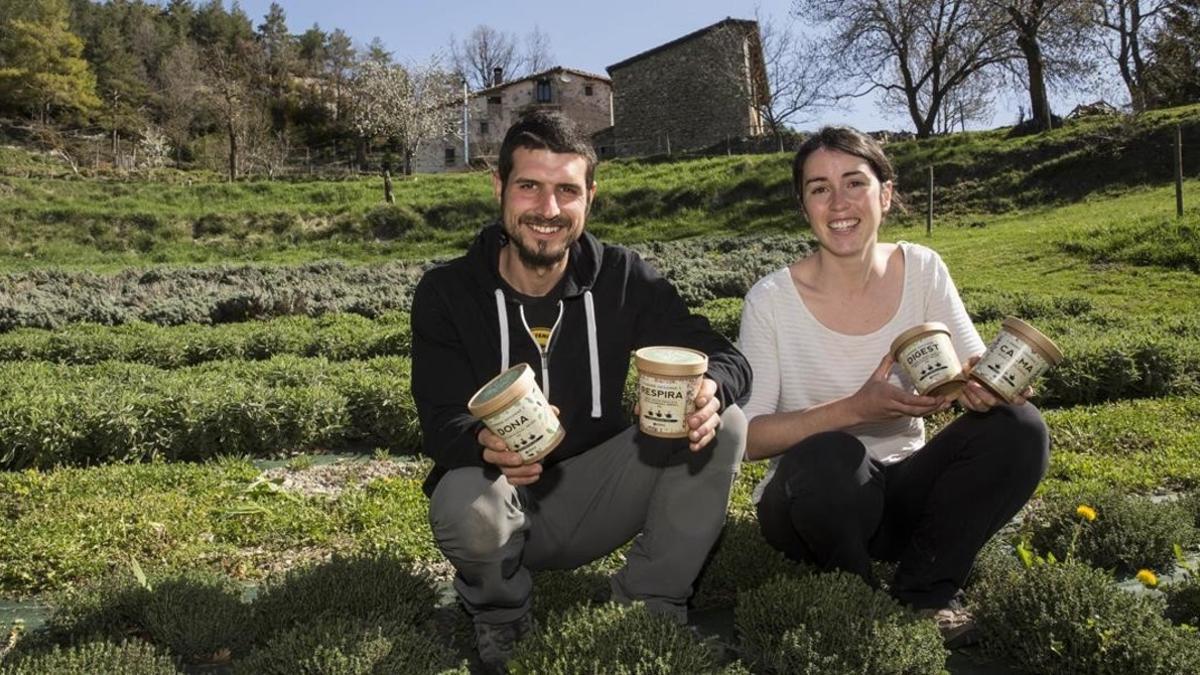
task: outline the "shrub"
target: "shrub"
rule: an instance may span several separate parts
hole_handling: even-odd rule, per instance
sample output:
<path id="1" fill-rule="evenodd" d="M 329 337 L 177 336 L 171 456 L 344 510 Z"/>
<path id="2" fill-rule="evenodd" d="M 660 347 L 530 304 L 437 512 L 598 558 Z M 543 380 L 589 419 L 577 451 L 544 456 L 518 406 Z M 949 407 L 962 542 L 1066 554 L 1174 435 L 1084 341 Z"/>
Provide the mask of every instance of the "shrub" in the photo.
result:
<path id="1" fill-rule="evenodd" d="M 289 571 L 281 577 L 269 579 L 253 605 L 258 631 L 264 636 L 331 615 L 353 617 L 373 621 L 387 621 L 402 625 L 424 622 L 431 616 L 436 599 L 431 579 L 425 574 L 413 572 L 411 563 L 389 555 L 335 556 L 328 563 Z"/>
<path id="2" fill-rule="evenodd" d="M 1083 523 L 1073 555 L 1098 567 L 1129 574 L 1141 568 L 1168 570 L 1175 564 L 1174 545 L 1189 546 L 1196 534 L 1189 512 L 1176 502 L 1155 502 L 1146 497 L 1107 492 L 1101 494 L 1067 497 L 1062 496 L 1049 498 L 1029 516 L 1033 549 L 1051 553 L 1061 561 L 1066 558 L 1080 520 L 1076 513 L 1076 506 L 1081 502 L 1094 507 L 1098 515 L 1095 521 Z"/>
<path id="3" fill-rule="evenodd" d="M 1160 586 L 1166 596 L 1166 608 L 1163 615 L 1174 624 L 1184 624 L 1194 627 L 1200 627 L 1200 578 L 1191 572 L 1181 580 Z"/>
<path id="4" fill-rule="evenodd" d="M 140 584 L 128 570 L 120 569 L 99 576 L 88 582 L 57 594 L 50 600 L 54 609 L 46 623 L 46 634 L 49 641 L 62 644 L 75 644 L 100 640 L 117 641 L 142 632 L 141 621 L 144 609 L 150 598 L 150 591 Z"/>
<path id="5" fill-rule="evenodd" d="M 222 323 L 294 315 L 315 316 L 346 311 L 372 318 L 386 312 L 409 309 L 412 293 L 427 264 L 420 262 L 392 262 L 354 267 L 338 262 L 319 262 L 293 266 L 246 265 L 190 268 L 128 269 L 112 275 L 46 270 L 5 274 L 0 287 L 0 332 L 26 327 L 55 329 L 77 321 L 113 325 L 141 321 L 162 325 Z"/>
<path id="6" fill-rule="evenodd" d="M 858 577 L 840 571 L 801 578 L 778 578 L 756 589 L 739 594 L 735 620 L 743 645 L 743 654 L 758 668 L 769 672 L 829 674 L 844 673 L 938 673 L 943 670 L 947 654 L 936 626 L 932 621 L 920 619 L 900 606 L 884 592 L 870 588 Z"/>
<path id="7" fill-rule="evenodd" d="M 742 309 L 742 300 L 738 298 L 718 298 L 704 304 L 695 312 L 707 318 L 714 329 L 731 341 L 735 341 L 739 338 L 740 321 Z"/>
<path id="8" fill-rule="evenodd" d="M 1149 596 L 1131 594 L 1116 587 L 1110 575 L 1080 562 L 1071 561 L 1055 564 L 1036 564 L 977 585 L 973 591 L 974 607 L 985 649 L 1031 671 L 1071 674 L 1120 675 L 1135 673 L 1149 675 L 1200 672 L 1200 646 L 1194 634 L 1173 626 L 1160 615 L 1161 603 Z"/>
<path id="9" fill-rule="evenodd" d="M 253 638 L 250 607 L 241 601 L 241 590 L 228 577 L 205 571 L 186 571 L 154 580 L 147 601 L 141 611 L 140 623 L 155 644 L 165 646 L 180 658 L 193 663 L 222 662 L 245 651 Z"/>
<path id="10" fill-rule="evenodd" d="M 465 664 L 457 662 L 451 651 L 409 625 L 392 622 L 382 623 L 344 616 L 327 616 L 315 623 L 293 627 L 273 635 L 268 642 L 234 665 L 234 673 L 260 675 L 369 675 L 388 673 L 468 673 Z"/>
<path id="11" fill-rule="evenodd" d="M 607 558 L 600 561 L 574 570 L 549 570 L 539 571 L 534 574 L 533 611 L 536 618 L 543 622 L 553 614 L 561 614 L 581 605 L 592 604 L 599 600 L 607 598 L 610 592 L 609 578 L 613 570 L 604 568 L 605 566 L 614 567 Z"/>
<path id="12" fill-rule="evenodd" d="M 719 670 L 712 645 L 695 641 L 691 631 L 668 618 L 651 613 L 640 602 L 630 607 L 609 603 L 597 607 L 583 606 L 550 617 L 538 631 L 518 644 L 509 666 L 512 672 L 548 675 L 588 674 L 592 673 L 633 674 L 711 673 Z"/>
<path id="13" fill-rule="evenodd" d="M 140 675 L 174 675 L 177 671 L 171 658 L 152 645 L 136 640 L 132 640 L 118 644 L 100 642 L 88 643 L 65 649 L 57 646 L 46 652 L 19 656 L 10 663 L 0 663 L 0 675 L 99 675 L 103 674 Z"/>
<path id="14" fill-rule="evenodd" d="M 776 576 L 802 574 L 805 570 L 769 545 L 761 535 L 756 518 L 734 515 L 729 518 L 704 568 L 699 576 L 691 602 L 693 608 L 733 607 L 739 594 L 762 585 Z"/>
<path id="15" fill-rule="evenodd" d="M 0 377 L 8 386 L 0 392 L 0 467 L 17 468 L 149 458 L 202 459 L 218 453 L 262 456 L 281 452 L 369 443 L 405 450 L 418 447 L 419 428 L 408 383 L 409 360 L 386 356 L 364 362 L 332 362 L 286 356 L 260 362 L 216 362 L 169 372 L 134 364 L 110 362 L 94 366 L 68 367 L 42 363 L 0 364 Z"/>
<path id="16" fill-rule="evenodd" d="M 754 235 L 737 237 L 707 237 L 666 242 L 654 242 L 635 247 L 672 283 L 689 306 L 699 306 L 717 298 L 742 298 L 758 279 L 806 254 L 813 249 L 809 239 L 788 235 Z"/>
<path id="17" fill-rule="evenodd" d="M 424 219 L 412 209 L 406 206 L 393 204 L 376 207 L 365 214 L 364 223 L 368 233 L 376 239 L 386 240 L 399 238 L 403 236 L 414 228 L 424 223 Z"/>
<path id="18" fill-rule="evenodd" d="M 1075 340 L 1063 344 L 1065 360 L 1049 372 L 1039 385 L 1039 401 L 1048 406 L 1068 406 L 1102 402 L 1126 398 L 1136 398 L 1195 393 L 1200 379 L 1200 341 L 1156 334 L 1112 332 L 1101 338 Z"/>

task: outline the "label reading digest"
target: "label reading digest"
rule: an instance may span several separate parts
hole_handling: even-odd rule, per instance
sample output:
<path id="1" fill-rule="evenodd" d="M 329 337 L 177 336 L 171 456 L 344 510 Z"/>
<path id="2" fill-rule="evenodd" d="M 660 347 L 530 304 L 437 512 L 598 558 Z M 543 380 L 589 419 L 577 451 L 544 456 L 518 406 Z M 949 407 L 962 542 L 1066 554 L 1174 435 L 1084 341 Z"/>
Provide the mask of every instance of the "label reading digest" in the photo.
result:
<path id="1" fill-rule="evenodd" d="M 528 393 L 505 408 L 485 418 L 484 423 L 495 433 L 503 438 L 511 450 L 519 453 L 526 462 L 532 461 L 544 453 L 552 443 L 559 432 L 560 424 L 556 417 L 552 414 L 536 386 Z"/>
<path id="2" fill-rule="evenodd" d="M 648 434 L 663 437 L 686 437 L 688 433 L 686 418 L 695 411 L 694 400 L 702 377 L 665 377 L 642 373 L 639 378 L 639 424 L 642 431 Z"/>
<path id="3" fill-rule="evenodd" d="M 1011 401 L 1035 379 L 1046 371 L 1049 365 L 1041 355 L 1023 341 L 1005 330 L 1001 330 L 981 360 L 972 371 L 972 375 L 984 381 L 1005 399 Z"/>
<path id="4" fill-rule="evenodd" d="M 901 353 L 905 368 L 919 392 L 926 392 L 948 377 L 954 374 L 953 358 L 943 349 L 943 345 L 949 344 L 949 338 L 940 332 L 925 336 L 904 348 Z"/>

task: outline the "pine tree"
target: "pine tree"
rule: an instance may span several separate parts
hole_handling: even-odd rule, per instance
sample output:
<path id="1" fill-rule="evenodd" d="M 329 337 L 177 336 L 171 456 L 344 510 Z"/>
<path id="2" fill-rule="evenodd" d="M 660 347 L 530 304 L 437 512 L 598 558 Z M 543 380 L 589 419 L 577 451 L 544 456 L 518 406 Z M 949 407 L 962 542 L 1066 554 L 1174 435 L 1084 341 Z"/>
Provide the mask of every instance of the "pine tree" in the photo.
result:
<path id="1" fill-rule="evenodd" d="M 0 101 L 16 110 L 32 114 L 45 123 L 53 113 L 62 110 L 74 111 L 86 115 L 101 105 L 96 93 L 96 78 L 89 65 L 83 58 L 83 41 L 69 29 L 67 5 L 61 0 L 37 0 L 37 12 L 29 14 L 32 18 L 8 18 L 0 28 Z"/>

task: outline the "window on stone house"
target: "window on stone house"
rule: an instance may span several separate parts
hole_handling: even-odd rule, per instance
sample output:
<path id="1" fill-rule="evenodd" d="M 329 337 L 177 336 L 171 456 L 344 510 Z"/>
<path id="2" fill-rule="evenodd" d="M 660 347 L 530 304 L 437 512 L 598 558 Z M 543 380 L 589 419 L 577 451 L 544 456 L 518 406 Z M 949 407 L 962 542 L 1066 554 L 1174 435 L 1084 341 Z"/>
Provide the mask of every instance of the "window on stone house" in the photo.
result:
<path id="1" fill-rule="evenodd" d="M 593 96 L 594 93 L 593 86 L 594 85 L 588 84 L 584 86 L 584 92 L 585 96 Z"/>
<path id="2" fill-rule="evenodd" d="M 444 150 L 445 164 L 447 166 L 454 166 L 456 162 L 456 153 L 455 148 L 449 147 Z"/>
<path id="3" fill-rule="evenodd" d="M 487 100 L 489 105 L 502 105 L 502 96 L 489 96 Z"/>
<path id="4" fill-rule="evenodd" d="M 535 100 L 539 103 L 549 103 L 552 99 L 551 84 L 549 79 L 539 79 L 536 84 Z"/>
<path id="5" fill-rule="evenodd" d="M 480 121 L 479 132 L 482 134 L 489 134 L 489 123 L 486 121 Z"/>

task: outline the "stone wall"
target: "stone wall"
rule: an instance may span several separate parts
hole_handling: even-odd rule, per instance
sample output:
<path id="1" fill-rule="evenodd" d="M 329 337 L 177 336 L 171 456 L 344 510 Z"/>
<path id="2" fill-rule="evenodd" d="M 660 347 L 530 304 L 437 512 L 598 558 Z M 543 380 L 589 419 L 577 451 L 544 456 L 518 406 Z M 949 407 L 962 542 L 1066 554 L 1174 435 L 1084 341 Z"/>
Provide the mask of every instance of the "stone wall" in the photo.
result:
<path id="1" fill-rule="evenodd" d="M 749 21 L 727 20 L 609 67 L 613 87 L 616 152 L 621 155 L 650 155 L 705 147 L 762 133 L 762 123 L 750 103 L 753 92 L 750 75 L 756 59 L 761 64 L 757 23 Z"/>

